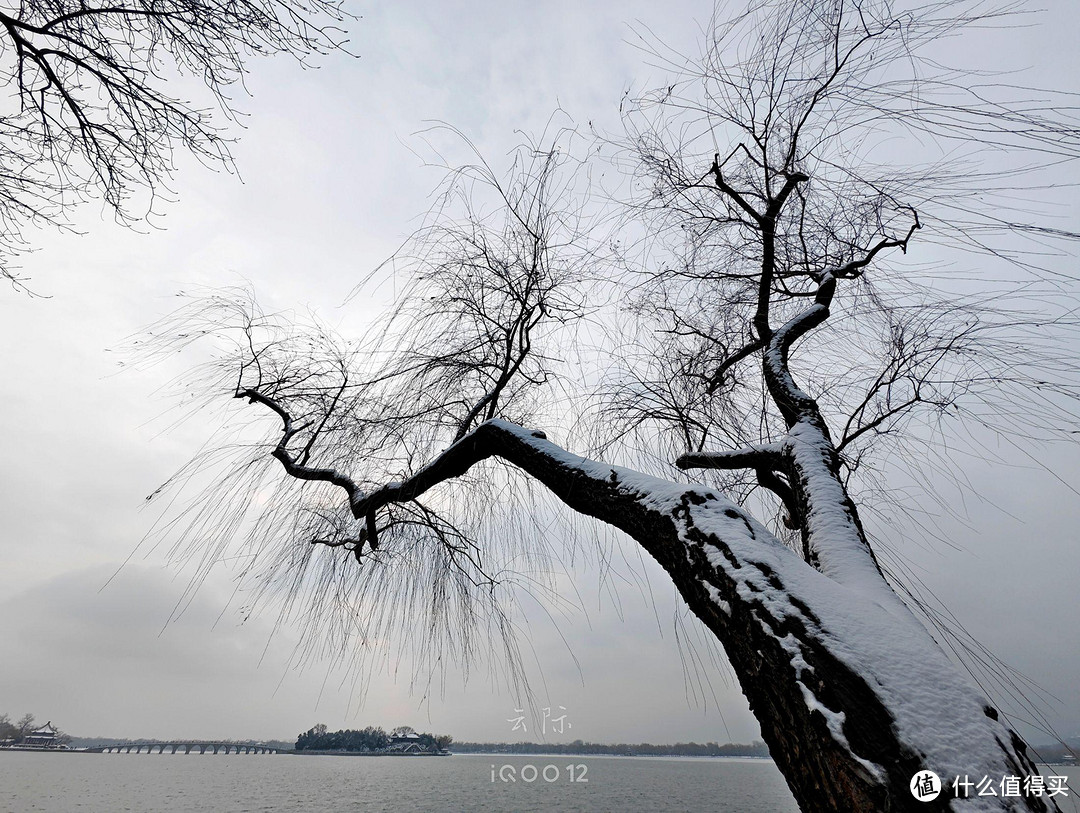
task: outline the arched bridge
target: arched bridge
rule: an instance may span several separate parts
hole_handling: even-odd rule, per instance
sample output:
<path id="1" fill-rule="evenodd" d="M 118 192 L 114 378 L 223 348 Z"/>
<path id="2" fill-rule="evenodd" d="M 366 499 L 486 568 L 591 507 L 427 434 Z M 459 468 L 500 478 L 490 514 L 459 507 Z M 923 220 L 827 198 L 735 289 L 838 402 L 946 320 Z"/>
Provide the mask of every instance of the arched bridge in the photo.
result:
<path id="1" fill-rule="evenodd" d="M 187 754 L 193 753 L 204 754 L 208 753 L 219 754 L 274 754 L 279 753 L 276 748 L 258 744 L 214 741 L 173 741 L 129 743 L 99 746 L 87 750 L 103 753 Z"/>

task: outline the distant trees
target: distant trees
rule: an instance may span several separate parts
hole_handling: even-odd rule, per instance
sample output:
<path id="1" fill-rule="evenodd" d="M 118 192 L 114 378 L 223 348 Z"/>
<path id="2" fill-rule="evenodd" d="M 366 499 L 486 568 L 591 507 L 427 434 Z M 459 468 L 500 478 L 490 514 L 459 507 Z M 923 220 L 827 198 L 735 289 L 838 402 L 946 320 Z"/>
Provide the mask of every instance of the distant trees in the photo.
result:
<path id="1" fill-rule="evenodd" d="M 0 714 L 0 741 L 4 740 L 15 739 L 19 734 L 19 730 L 17 726 L 11 722 L 8 713 Z"/>
<path id="2" fill-rule="evenodd" d="M 22 742 L 28 734 L 34 730 L 36 723 L 35 715 L 28 713 L 24 715 L 16 722 L 12 722 L 9 715 L 5 713 L 0 715 L 0 740 L 11 740 L 14 744 L 18 744 Z"/>
<path id="3" fill-rule="evenodd" d="M 455 752 L 466 753 L 550 754 L 565 755 L 633 755 L 650 756 L 747 757 L 767 758 L 769 754 L 768 747 L 759 740 L 751 744 L 733 743 L 720 744 L 715 742 L 701 743 L 696 742 L 667 744 L 637 743 L 621 743 L 613 744 L 585 742 L 579 739 L 569 743 L 534 743 L 530 742 L 508 743 L 457 743 Z"/>
<path id="4" fill-rule="evenodd" d="M 122 224 L 134 223 L 150 212 L 160 190 L 173 174 L 172 149 L 180 146 L 208 164 L 229 164 L 229 146 L 212 113 L 214 107 L 227 120 L 237 117 L 230 90 L 242 81 L 248 56 L 287 53 L 299 59 L 338 48 L 342 42 L 337 24 L 347 17 L 337 0 L 25 0 L 0 10 L 0 85 L 5 85 L 7 102 L 0 113 L 0 277 L 19 285 L 19 278 L 10 266 L 11 253 L 24 248 L 23 226 L 47 224 L 69 229 L 68 210 L 84 200 L 101 197 Z M 208 105 L 187 101 L 165 85 L 185 76 L 200 80 L 209 92 Z"/>
<path id="5" fill-rule="evenodd" d="M 34 730 L 36 724 L 36 720 L 33 714 L 27 713 L 20 719 L 16 725 L 18 732 L 18 736 L 20 741 L 25 738 L 28 734 Z"/>
<path id="6" fill-rule="evenodd" d="M 320 724 L 299 735 L 296 744 L 296 750 L 334 750 L 358 752 L 383 750 L 389 745 L 390 738 L 383 728 L 369 726 L 360 730 L 342 730 L 329 732 L 325 725 Z"/>
<path id="7" fill-rule="evenodd" d="M 448 735 L 435 735 L 428 733 L 418 733 L 410 726 L 400 726 L 395 728 L 388 734 L 383 728 L 370 726 L 359 730 L 342 730 L 330 732 L 324 724 L 319 724 L 299 735 L 295 747 L 297 751 L 306 750 L 358 752 L 374 752 L 386 750 L 391 745 L 394 738 L 416 735 L 416 742 L 427 751 L 445 750 L 454 739 Z"/>

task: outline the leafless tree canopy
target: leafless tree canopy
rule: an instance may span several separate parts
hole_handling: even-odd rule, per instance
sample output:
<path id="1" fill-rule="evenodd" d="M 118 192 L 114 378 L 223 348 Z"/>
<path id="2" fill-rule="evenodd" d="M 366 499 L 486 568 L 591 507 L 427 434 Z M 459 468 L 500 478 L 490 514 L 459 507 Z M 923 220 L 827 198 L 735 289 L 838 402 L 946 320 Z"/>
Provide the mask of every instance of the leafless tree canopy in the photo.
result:
<path id="1" fill-rule="evenodd" d="M 1076 159 L 1080 126 L 1072 98 L 950 68 L 938 61 L 964 27 L 1009 22 L 1009 13 L 937 3 L 897 15 L 878 3 L 754 3 L 746 15 L 717 24 L 701 61 L 692 63 L 646 40 L 645 49 L 674 72 L 671 83 L 626 104 L 628 161 L 645 192 L 634 197 L 631 210 L 645 235 L 624 249 L 627 267 L 637 269 L 629 297 L 637 334 L 604 401 L 610 439 L 627 441 L 641 453 L 665 460 L 718 447 L 740 448 L 785 434 L 793 410 L 761 374 L 761 353 L 773 343 L 831 429 L 845 481 L 857 489 L 875 485 L 874 462 L 889 454 L 925 458 L 927 448 L 912 449 L 927 433 L 903 431 L 914 417 L 922 428 L 959 415 L 1011 436 L 1017 428 L 1062 437 L 1072 428 L 1076 383 L 1067 374 L 1074 282 L 1062 261 L 1077 234 L 1054 227 L 1052 213 L 1031 207 L 1018 190 L 1053 180 L 1063 164 Z M 720 480 L 734 494 L 778 484 L 739 471 Z M 776 331 L 817 302 L 828 307 L 802 322 L 777 345 Z M 960 251 L 971 271 L 950 267 Z"/>
<path id="2" fill-rule="evenodd" d="M 27 0 L 0 12 L 0 77 L 8 91 L 0 116 L 0 271 L 11 282 L 18 278 L 11 266 L 12 253 L 26 245 L 23 229 L 27 224 L 66 225 L 66 212 L 77 202 L 99 195 L 123 223 L 135 222 L 149 210 L 171 173 L 173 148 L 180 147 L 211 163 L 229 163 L 228 143 L 211 113 L 234 117 L 233 98 L 243 78 L 247 58 L 287 52 L 301 58 L 340 47 L 340 31 L 333 26 L 345 18 L 339 0 L 181 0 L 96 3 L 70 0 Z M 208 92 L 202 104 L 176 96 L 168 85 L 185 76 L 203 83 Z"/>
<path id="3" fill-rule="evenodd" d="M 514 616 L 515 590 L 535 591 L 558 603 L 549 581 L 573 557 L 549 523 L 526 508 L 533 494 L 518 472 L 494 464 L 447 482 L 439 492 L 400 500 L 393 486 L 410 480 L 444 449 L 495 416 L 547 426 L 561 423 L 562 334 L 584 318 L 581 278 L 594 259 L 574 192 L 579 183 L 559 145 L 525 145 L 515 155 L 505 181 L 481 159 L 450 171 L 426 223 L 392 260 L 395 285 L 402 286 L 394 307 L 364 335 L 349 342 L 310 317 L 263 312 L 250 291 L 229 291 L 198 299 L 154 330 L 151 354 L 214 335 L 226 341 L 217 356 L 180 383 L 185 392 L 216 398 L 223 387 L 274 415 L 281 430 L 271 454 L 293 477 L 283 480 L 265 466 L 265 447 L 224 444 L 209 450 L 173 479 L 181 484 L 196 470 L 210 467 L 223 474 L 173 522 L 187 525 L 176 550 L 194 541 L 204 570 L 224 555 L 238 534 L 247 541 L 248 570 L 262 594 L 287 595 L 286 614 L 302 599 L 297 617 L 315 640 L 340 653 L 358 640 L 399 641 L 422 665 L 449 652 L 466 662 L 491 654 L 491 641 L 501 641 L 512 681 L 521 679 Z M 264 486 L 277 490 L 261 511 L 248 511 Z M 384 494 L 377 512 L 362 506 L 372 492 Z M 574 140 L 571 133 L 558 133 L 553 140 Z M 283 544 L 268 547 L 268 536 Z"/>
<path id="4" fill-rule="evenodd" d="M 400 294 L 387 317 L 353 342 L 287 314 L 265 314 L 245 291 L 199 300 L 156 329 L 159 353 L 213 334 L 218 354 L 183 385 L 207 398 L 231 395 L 246 415 L 273 422 L 269 441 L 229 457 L 216 446 L 185 472 L 231 460 L 223 481 L 179 517 L 206 570 L 242 541 L 246 573 L 264 589 L 306 598 L 303 622 L 336 646 L 414 630 L 419 653 L 434 647 L 467 657 L 497 633 L 514 659 L 513 586 L 538 589 L 574 562 L 538 513 L 524 510 L 548 493 L 575 511 L 625 531 L 670 574 L 684 601 L 723 645 L 794 793 L 806 809 L 907 809 L 912 771 L 928 765 L 949 776 L 957 758 L 934 726 L 969 730 L 963 764 L 1001 773 L 1031 765 L 1023 743 L 938 649 L 910 609 L 935 617 L 890 563 L 877 538 L 887 456 L 915 462 L 952 417 L 971 419 L 991 431 L 1066 437 L 1076 428 L 1078 386 L 1063 348 L 1073 337 L 1074 280 L 1059 260 L 1078 236 L 1010 201 L 1080 153 L 1080 130 L 1068 98 L 945 67 L 949 40 L 966 28 L 1010 20 L 982 4 L 932 3 L 902 14 L 885 2 L 774 1 L 715 24 L 702 58 L 691 61 L 646 41 L 647 54 L 673 71 L 666 86 L 624 101 L 626 134 L 589 145 L 589 161 L 571 161 L 573 136 L 561 133 L 520 149 L 505 176 L 479 161 L 449 174 L 442 202 L 394 262 Z M 589 168 L 609 159 L 627 181 L 609 192 L 607 219 L 596 220 Z M 913 692 L 936 703 L 933 723 L 917 722 L 906 698 Z M 960 253 L 976 260 L 976 275 L 941 270 Z M 903 652 L 920 661 L 919 686 L 909 685 Z M 604 463 L 567 451 L 588 444 Z M 896 143 L 918 143 L 920 156 L 896 148 Z M 686 484 L 687 469 L 707 485 Z"/>

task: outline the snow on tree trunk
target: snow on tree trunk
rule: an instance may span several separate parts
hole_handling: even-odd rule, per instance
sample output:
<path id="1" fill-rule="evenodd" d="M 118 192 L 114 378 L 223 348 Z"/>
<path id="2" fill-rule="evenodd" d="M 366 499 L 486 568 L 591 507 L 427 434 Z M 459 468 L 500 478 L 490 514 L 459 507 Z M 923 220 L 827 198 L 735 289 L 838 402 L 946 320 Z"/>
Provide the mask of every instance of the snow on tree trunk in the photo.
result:
<path id="1" fill-rule="evenodd" d="M 646 546 L 669 573 L 689 606 L 723 643 L 772 753 L 804 811 L 1046 809 L 1039 800 L 973 798 L 948 802 L 944 795 L 938 807 L 916 800 L 908 786 L 918 771 L 931 769 L 949 785 L 954 776 L 1022 777 L 1037 772 L 1018 738 L 997 720 L 997 713 L 947 658 L 914 617 L 887 591 L 877 596 L 839 584 L 805 564 L 744 511 L 706 489 L 667 490 L 648 500 L 672 518 L 675 540 Z"/>
<path id="2" fill-rule="evenodd" d="M 1020 738 L 1000 721 L 993 707 L 948 658 L 874 568 L 874 576 L 850 587 L 811 567 L 739 506 L 707 487 L 681 485 L 569 454 L 537 434 L 497 419 L 481 426 L 466 442 L 475 445 L 466 455 L 473 460 L 497 454 L 538 478 L 571 507 L 621 528 L 643 546 L 669 574 L 686 603 L 723 644 L 775 760 L 803 811 L 1055 810 L 1052 800 L 1035 797 L 953 797 L 953 777 L 1023 777 L 1037 772 Z M 917 772 L 931 770 L 942 778 L 943 794 L 934 802 L 915 799 L 909 785 Z"/>

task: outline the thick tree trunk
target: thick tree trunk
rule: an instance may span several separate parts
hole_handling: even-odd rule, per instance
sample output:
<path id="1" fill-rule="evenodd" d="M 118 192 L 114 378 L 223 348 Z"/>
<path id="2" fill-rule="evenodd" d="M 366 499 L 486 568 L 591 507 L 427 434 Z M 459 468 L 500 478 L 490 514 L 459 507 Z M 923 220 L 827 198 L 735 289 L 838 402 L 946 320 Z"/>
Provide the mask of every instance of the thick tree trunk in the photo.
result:
<path id="1" fill-rule="evenodd" d="M 998 721 L 996 712 L 945 657 L 913 617 L 904 618 L 810 570 L 793 579 L 772 565 L 788 556 L 744 556 L 743 545 L 728 543 L 740 532 L 717 533 L 717 528 L 743 522 L 745 533 L 768 545 L 759 527 L 736 508 L 720 508 L 698 491 L 687 491 L 673 513 L 677 544 L 646 545 L 671 575 L 687 604 L 722 642 L 774 758 L 803 811 L 1052 810 L 1039 798 L 953 798 L 952 779 L 967 776 L 976 782 L 989 775 L 999 793 L 1002 777 L 1037 774 L 1021 740 Z M 909 787 L 916 773 L 929 769 L 940 775 L 943 794 L 934 802 L 917 801 Z M 863 638 L 877 639 L 869 649 L 860 645 Z"/>
<path id="2" fill-rule="evenodd" d="M 1038 773 L 1021 739 L 999 720 L 996 712 L 885 583 L 845 585 L 811 567 L 741 508 L 704 486 L 684 486 L 571 455 L 535 433 L 495 420 L 480 427 L 461 447 L 462 460 L 450 455 L 450 470 L 462 470 L 471 461 L 497 454 L 542 481 L 570 507 L 623 529 L 662 565 L 691 609 L 722 642 L 773 756 L 803 811 L 810 811 L 1057 810 L 1048 797 L 954 796 L 953 778 L 990 779 L 1000 795 L 1002 778 Z M 917 800 L 909 787 L 916 772 L 933 771 L 941 778 L 942 794 L 931 802 Z"/>

